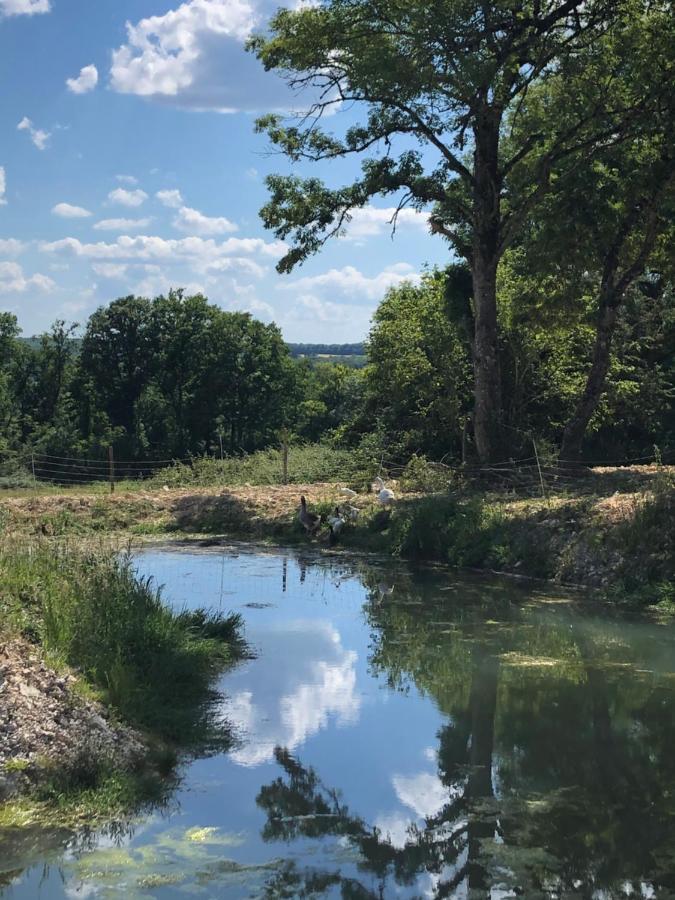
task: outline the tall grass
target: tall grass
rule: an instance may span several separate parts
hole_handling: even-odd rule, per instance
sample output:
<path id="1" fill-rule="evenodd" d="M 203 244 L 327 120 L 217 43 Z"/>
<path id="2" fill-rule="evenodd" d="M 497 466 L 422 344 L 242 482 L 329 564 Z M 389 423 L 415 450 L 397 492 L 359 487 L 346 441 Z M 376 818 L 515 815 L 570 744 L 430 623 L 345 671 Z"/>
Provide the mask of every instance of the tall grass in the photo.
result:
<path id="1" fill-rule="evenodd" d="M 107 552 L 81 552 L 65 549 L 41 547 L 21 550 L 0 549 L 0 614 L 4 623 L 43 645 L 47 653 L 78 669 L 125 721 L 180 744 L 208 739 L 210 726 L 211 684 L 216 671 L 241 654 L 243 645 L 240 634 L 241 621 L 239 615 L 212 615 L 204 611 L 175 613 L 163 602 L 160 591 L 147 579 L 137 577 L 130 558 Z"/>

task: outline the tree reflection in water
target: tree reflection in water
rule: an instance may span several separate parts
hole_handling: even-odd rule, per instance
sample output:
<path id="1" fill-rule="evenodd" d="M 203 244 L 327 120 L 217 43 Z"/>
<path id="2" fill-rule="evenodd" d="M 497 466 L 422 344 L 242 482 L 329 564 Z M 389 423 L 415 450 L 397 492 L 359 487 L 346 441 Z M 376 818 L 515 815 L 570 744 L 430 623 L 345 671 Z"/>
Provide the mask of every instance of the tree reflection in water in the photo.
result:
<path id="1" fill-rule="evenodd" d="M 426 592 L 416 584 L 399 584 L 384 604 L 374 582 L 367 613 L 374 636 L 370 667 L 398 690 L 416 689 L 431 696 L 448 720 L 438 733 L 438 775 L 449 801 L 421 826 L 412 824 L 401 847 L 350 809 L 338 790 L 323 784 L 319 774 L 279 747 L 274 754 L 284 773 L 260 790 L 257 802 L 267 815 L 262 837 L 267 841 L 342 838 L 357 854 L 356 874 L 286 863 L 266 885 L 269 897 L 303 897 L 337 893 L 344 898 L 371 898 L 397 895 L 420 896 L 447 897 L 488 897 L 495 888 L 507 896 L 660 896 L 675 889 L 675 742 L 672 639 L 667 629 L 630 624 L 630 643 L 623 622 L 591 618 L 582 611 L 513 604 L 506 596 L 481 589 L 475 597 L 439 600 L 431 582 Z"/>

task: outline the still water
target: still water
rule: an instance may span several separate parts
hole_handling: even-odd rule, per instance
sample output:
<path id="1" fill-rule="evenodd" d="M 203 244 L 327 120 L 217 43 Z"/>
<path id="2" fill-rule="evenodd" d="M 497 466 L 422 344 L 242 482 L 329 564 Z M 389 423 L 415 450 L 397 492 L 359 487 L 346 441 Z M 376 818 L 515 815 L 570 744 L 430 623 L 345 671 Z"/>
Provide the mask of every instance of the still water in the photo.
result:
<path id="1" fill-rule="evenodd" d="M 617 617 L 552 592 L 434 570 L 416 571 L 389 563 L 381 566 L 283 552 L 163 549 L 140 553 L 137 568 L 164 585 L 165 598 L 178 608 L 206 606 L 241 612 L 254 655 L 221 678 L 217 715 L 233 729 L 232 749 L 186 762 L 174 793 L 164 806 L 99 835 L 33 834 L 19 854 L 15 842 L 0 834 L 0 896 L 9 900 L 29 898 L 341 897 L 346 898 L 675 897 L 675 627 Z"/>

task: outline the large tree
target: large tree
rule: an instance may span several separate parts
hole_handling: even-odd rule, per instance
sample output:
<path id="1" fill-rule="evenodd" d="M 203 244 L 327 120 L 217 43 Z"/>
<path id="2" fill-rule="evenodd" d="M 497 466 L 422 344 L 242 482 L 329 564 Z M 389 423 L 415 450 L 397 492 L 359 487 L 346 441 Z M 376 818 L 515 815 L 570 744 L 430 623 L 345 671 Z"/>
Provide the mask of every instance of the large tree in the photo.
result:
<path id="1" fill-rule="evenodd" d="M 588 53 L 598 70 L 612 71 L 615 102 L 631 108 L 630 127 L 611 133 L 616 118 L 612 108 L 597 110 L 596 125 L 611 137 L 594 148 L 591 157 L 563 156 L 552 164 L 550 191 L 529 216 L 518 238 L 531 271 L 545 277 L 553 275 L 561 282 L 585 284 L 583 292 L 591 290 L 595 338 L 583 388 L 564 429 L 561 457 L 574 460 L 580 455 L 583 438 L 605 390 L 620 309 L 628 292 L 650 267 L 656 266 L 661 273 L 672 274 L 672 248 L 675 207 L 675 154 L 672 137 L 675 121 L 675 102 L 671 88 L 675 71 L 675 19 L 669 10 L 654 3 L 648 13 L 629 22 L 619 35 L 608 36 Z M 576 112 L 570 110 L 568 89 L 556 78 L 534 88 L 522 104 L 520 118 L 508 138 L 516 146 L 537 130 L 565 129 L 576 120 Z M 586 79 L 578 84 L 577 103 L 582 107 L 592 104 L 596 88 Z M 512 196 L 529 190 L 526 165 L 517 184 L 512 184 Z"/>
<path id="2" fill-rule="evenodd" d="M 287 123 L 275 114 L 260 119 L 258 125 L 292 161 L 333 159 L 375 151 L 362 161 L 362 176 L 343 188 L 330 188 L 319 180 L 287 176 L 268 177 L 271 199 L 262 211 L 263 221 L 282 238 L 292 237 L 292 247 L 278 265 L 285 272 L 317 250 L 349 221 L 349 213 L 379 195 L 396 194 L 400 205 L 432 210 L 430 230 L 447 238 L 472 267 L 474 287 L 474 425 L 477 450 L 484 461 L 496 457 L 501 445 L 501 391 L 497 331 L 496 278 L 499 261 L 518 233 L 523 222 L 549 188 L 553 163 L 616 137 L 647 102 L 645 95 L 614 95 L 615 72 L 626 64 L 619 41 L 613 58 L 596 62 L 593 49 L 611 29 L 620 34 L 637 17 L 658 4 L 643 0 L 326 0 L 320 4 L 280 11 L 272 21 L 272 35 L 255 37 L 250 44 L 267 68 L 281 71 L 294 88 L 310 88 L 320 96 L 297 124 Z M 519 110 L 532 85 L 561 76 L 570 100 L 564 127 L 524 133 L 517 142 Z M 364 118 L 339 137 L 320 129 L 320 118 L 341 103 L 354 115 L 363 110 Z M 511 180 L 522 187 L 521 171 L 527 171 L 530 189 L 510 195 Z M 582 82 L 584 104 L 575 103 Z"/>

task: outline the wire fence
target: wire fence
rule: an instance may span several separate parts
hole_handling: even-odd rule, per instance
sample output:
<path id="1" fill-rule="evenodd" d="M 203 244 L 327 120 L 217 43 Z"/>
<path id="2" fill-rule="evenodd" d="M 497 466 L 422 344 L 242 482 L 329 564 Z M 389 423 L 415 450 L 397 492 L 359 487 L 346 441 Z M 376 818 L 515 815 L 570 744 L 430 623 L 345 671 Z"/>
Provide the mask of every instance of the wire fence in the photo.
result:
<path id="1" fill-rule="evenodd" d="M 541 457 L 533 444 L 535 455 L 482 465 L 474 463 L 456 464 L 430 460 L 420 455 L 404 458 L 391 455 L 385 450 L 378 454 L 371 454 L 368 461 L 344 451 L 333 451 L 323 447 L 317 458 L 311 457 L 310 448 L 284 445 L 279 449 L 223 459 L 200 456 L 140 460 L 116 458 L 112 452 L 103 457 L 64 456 L 35 452 L 0 456 L 0 470 L 10 468 L 16 475 L 6 480 L 4 485 L 39 489 L 43 486 L 92 488 L 109 486 L 110 491 L 121 482 L 149 482 L 148 486 L 161 488 L 164 482 L 172 486 L 204 483 L 210 485 L 310 483 L 322 481 L 362 485 L 379 474 L 386 482 L 397 482 L 402 489 L 427 492 L 444 491 L 473 483 L 484 489 L 530 496 L 572 491 L 576 493 L 595 490 L 601 476 L 605 482 L 614 479 L 618 484 L 636 475 L 635 466 L 665 466 L 675 463 L 675 449 L 618 461 L 584 460 L 582 464 Z"/>

